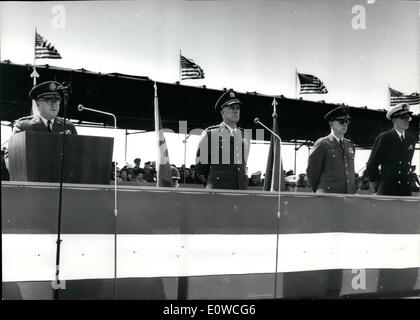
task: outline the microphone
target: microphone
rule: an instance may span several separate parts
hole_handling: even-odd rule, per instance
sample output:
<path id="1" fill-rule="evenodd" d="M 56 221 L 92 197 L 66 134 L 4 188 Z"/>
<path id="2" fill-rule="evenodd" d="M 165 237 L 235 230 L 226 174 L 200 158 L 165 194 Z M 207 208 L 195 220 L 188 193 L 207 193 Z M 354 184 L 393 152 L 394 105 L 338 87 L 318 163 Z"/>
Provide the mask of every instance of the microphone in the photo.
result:
<path id="1" fill-rule="evenodd" d="M 78 111 L 80 111 L 80 112 L 84 110 L 84 106 L 81 104 L 79 104 L 78 107 Z"/>
<path id="2" fill-rule="evenodd" d="M 254 120 L 254 123 L 259 124 L 267 130 L 279 140 L 281 144 L 282 141 L 279 135 L 278 135 L 273 131 L 263 124 L 257 116 Z"/>

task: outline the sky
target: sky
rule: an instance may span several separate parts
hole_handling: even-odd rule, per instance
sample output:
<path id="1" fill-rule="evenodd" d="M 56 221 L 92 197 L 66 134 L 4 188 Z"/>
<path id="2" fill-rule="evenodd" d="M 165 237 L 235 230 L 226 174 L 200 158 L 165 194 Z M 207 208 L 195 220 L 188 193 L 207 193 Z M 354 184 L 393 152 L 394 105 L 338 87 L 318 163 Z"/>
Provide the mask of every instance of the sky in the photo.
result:
<path id="1" fill-rule="evenodd" d="M 37 59 L 37 63 L 77 69 L 83 68 L 95 72 L 115 72 L 147 76 L 157 81 L 172 83 L 179 80 L 179 53 L 191 58 L 204 69 L 206 79 L 181 81 L 184 84 L 219 89 L 226 87 L 242 92 L 253 91 L 269 95 L 283 95 L 290 98 L 296 98 L 296 72 L 312 74 L 320 78 L 328 90 L 328 94 L 302 95 L 303 99 L 347 104 L 352 106 L 379 109 L 388 108 L 388 85 L 402 92 L 409 93 L 420 91 L 420 1 L 361 0 L 357 1 L 182 1 L 165 1 L 0 2 L 0 59 L 20 64 L 34 63 L 34 29 L 54 45 L 63 58 L 59 60 Z M 137 156 L 150 160 L 154 149 L 146 143 L 149 133 L 130 136 L 127 161 L 131 162 Z M 180 166 L 184 159 L 182 136 L 167 137 L 171 161 Z M 251 151 L 249 171 L 264 170 L 267 146 L 255 145 Z M 298 150 L 297 173 L 304 172 L 308 152 L 305 147 Z M 124 134 L 116 140 L 116 157 L 118 162 L 124 162 Z M 294 169 L 293 147 L 287 147 L 284 153 L 285 169 Z M 187 164 L 192 164 L 196 137 L 190 137 L 188 144 Z M 369 154 L 361 151 L 356 156 L 356 170 L 363 167 Z M 7 137 L 9 129 L 2 126 L 2 145 Z M 91 134 L 90 129 L 80 128 L 79 133 Z M 415 113 L 419 112 L 419 105 L 412 107 Z"/>

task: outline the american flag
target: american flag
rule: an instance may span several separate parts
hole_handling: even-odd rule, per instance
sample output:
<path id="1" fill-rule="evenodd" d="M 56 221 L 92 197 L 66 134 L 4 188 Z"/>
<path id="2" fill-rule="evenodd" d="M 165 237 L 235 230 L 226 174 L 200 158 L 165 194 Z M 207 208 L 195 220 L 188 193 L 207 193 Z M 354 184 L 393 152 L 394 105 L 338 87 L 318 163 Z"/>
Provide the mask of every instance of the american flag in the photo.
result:
<path id="1" fill-rule="evenodd" d="M 315 76 L 307 74 L 302 74 L 298 73 L 298 75 L 301 87 L 300 90 L 300 94 L 325 94 L 329 92 L 321 80 Z"/>
<path id="2" fill-rule="evenodd" d="M 58 52 L 51 43 L 50 43 L 44 38 L 36 32 L 35 33 L 35 58 L 38 59 L 43 59 L 47 58 L 52 59 L 60 59 L 62 58 Z"/>
<path id="3" fill-rule="evenodd" d="M 180 57 L 181 75 L 181 80 L 190 79 L 201 79 L 205 78 L 203 69 L 199 66 L 191 59 L 189 59 L 181 55 Z"/>
<path id="4" fill-rule="evenodd" d="M 420 98 L 419 93 L 405 94 L 389 87 L 390 99 L 390 106 L 394 106 L 400 103 L 406 103 L 410 105 L 415 105 L 420 103 Z"/>

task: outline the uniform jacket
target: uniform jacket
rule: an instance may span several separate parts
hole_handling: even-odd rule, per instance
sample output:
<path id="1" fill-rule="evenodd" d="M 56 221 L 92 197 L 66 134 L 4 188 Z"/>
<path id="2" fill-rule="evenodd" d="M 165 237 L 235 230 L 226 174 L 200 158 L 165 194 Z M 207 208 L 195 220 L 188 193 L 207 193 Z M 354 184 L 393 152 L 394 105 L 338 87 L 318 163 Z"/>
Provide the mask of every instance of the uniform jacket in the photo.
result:
<path id="1" fill-rule="evenodd" d="M 317 140 L 311 153 L 308 160 L 307 176 L 313 192 L 338 193 L 351 194 L 355 193 L 355 177 L 354 166 L 355 146 L 350 140 L 346 139 L 343 140 L 344 151 L 332 134 Z"/>
<path id="2" fill-rule="evenodd" d="M 196 168 L 198 174 L 204 176 L 205 180 L 206 188 L 213 189 L 247 189 L 248 185 L 248 178 L 246 174 L 246 162 L 249 152 L 249 138 L 245 137 L 243 129 L 238 128 L 235 136 L 231 135 L 228 128 L 223 123 L 207 128 L 202 134 L 196 156 Z"/>
<path id="3" fill-rule="evenodd" d="M 49 132 L 42 119 L 39 115 L 33 115 L 25 117 L 19 119 L 15 122 L 13 130 L 13 134 L 23 131 Z M 52 127 L 52 133 L 62 133 L 63 131 L 62 125 L 64 120 L 60 118 L 56 118 Z M 77 134 L 75 126 L 70 122 L 66 121 L 65 132 L 67 134 Z"/>
<path id="4" fill-rule="evenodd" d="M 402 142 L 394 128 L 378 135 L 374 143 L 367 165 L 367 170 L 370 180 L 378 183 L 377 195 L 384 195 L 411 196 L 410 177 L 410 167 L 414 152 L 416 140 L 411 134 L 405 133 L 405 143 Z M 382 168 L 379 170 L 379 164 Z"/>

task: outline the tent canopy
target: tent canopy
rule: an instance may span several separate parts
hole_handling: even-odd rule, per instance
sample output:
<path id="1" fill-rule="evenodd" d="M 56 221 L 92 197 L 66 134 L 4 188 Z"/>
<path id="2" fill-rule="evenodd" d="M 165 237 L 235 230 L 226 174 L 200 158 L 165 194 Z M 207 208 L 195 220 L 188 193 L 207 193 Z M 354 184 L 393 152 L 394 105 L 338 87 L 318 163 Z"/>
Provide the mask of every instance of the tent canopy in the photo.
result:
<path id="1" fill-rule="evenodd" d="M 154 130 L 154 82 L 147 77 L 134 76 L 115 73 L 110 74 L 94 73 L 82 69 L 76 70 L 53 67 L 46 65 L 36 67 L 39 74 L 38 83 L 51 80 L 62 82 L 69 80 L 72 84 L 72 91 L 66 112 L 67 117 L 82 122 L 93 122 L 113 126 L 112 118 L 91 112 L 79 112 L 76 107 L 81 104 L 89 108 L 98 109 L 116 114 L 118 127 L 123 129 L 146 130 Z M 221 121 L 220 115 L 215 113 L 214 104 L 224 91 L 198 87 L 187 86 L 176 83 L 157 82 L 159 106 L 163 127 L 179 133 L 179 121 L 187 121 L 187 131 L 198 128 L 204 129 Z M 296 99 L 288 99 L 280 95 L 276 97 L 280 132 L 283 141 L 302 141 L 310 143 L 315 141 L 320 137 L 328 134 L 330 130 L 327 122 L 322 118 L 326 113 L 340 105 Z M 1 121 L 12 121 L 30 114 L 32 103 L 28 96 L 34 79 L 30 78 L 32 65 L 20 65 L 1 62 L 0 88 Z M 347 136 L 360 148 L 370 148 L 373 144 L 375 137 L 381 132 L 391 128 L 392 124 L 385 116 L 387 111 L 363 108 L 349 107 L 352 119 Z M 241 110 L 240 127 L 248 129 L 262 129 L 253 121 L 256 116 L 268 127 L 272 126 L 273 97 L 248 92 L 239 94 L 244 104 Z M 410 132 L 419 137 L 419 116 L 415 115 L 410 125 Z M 265 132 L 265 140 L 270 140 L 270 134 Z"/>

